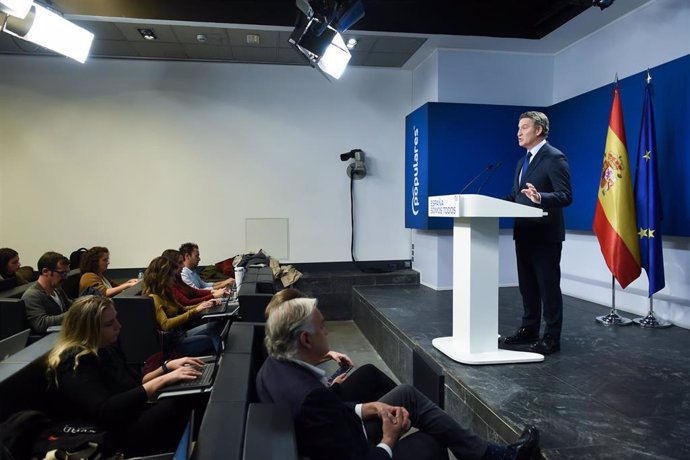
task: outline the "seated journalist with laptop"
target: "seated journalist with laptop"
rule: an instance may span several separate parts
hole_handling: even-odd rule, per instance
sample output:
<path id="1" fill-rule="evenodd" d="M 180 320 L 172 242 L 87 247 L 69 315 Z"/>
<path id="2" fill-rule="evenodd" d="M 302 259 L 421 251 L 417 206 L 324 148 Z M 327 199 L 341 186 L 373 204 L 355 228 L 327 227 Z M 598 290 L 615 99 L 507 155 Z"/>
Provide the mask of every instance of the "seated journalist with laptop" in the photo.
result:
<path id="1" fill-rule="evenodd" d="M 121 328 L 115 308 L 110 298 L 99 296 L 84 296 L 75 301 L 66 314 L 56 343 L 48 356 L 47 372 L 54 415 L 62 420 L 76 420 L 92 424 L 108 432 L 105 449 L 110 452 L 121 452 L 127 457 L 174 451 L 189 418 L 190 411 L 203 401 L 189 396 L 150 402 L 164 387 L 180 382 L 195 380 L 201 374 L 198 369 L 204 365 L 199 358 L 185 357 L 169 361 L 163 366 L 143 376 L 136 370 L 129 367 L 123 353 L 116 345 Z"/>

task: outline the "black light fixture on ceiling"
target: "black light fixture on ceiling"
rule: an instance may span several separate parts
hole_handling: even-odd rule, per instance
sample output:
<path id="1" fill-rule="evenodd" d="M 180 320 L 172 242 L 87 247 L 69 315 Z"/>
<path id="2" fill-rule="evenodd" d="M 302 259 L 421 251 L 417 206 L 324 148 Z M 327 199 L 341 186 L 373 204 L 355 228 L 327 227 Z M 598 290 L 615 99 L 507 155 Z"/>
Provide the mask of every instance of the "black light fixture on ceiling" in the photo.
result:
<path id="1" fill-rule="evenodd" d="M 593 2 L 594 6 L 598 6 L 601 10 L 603 10 L 607 8 L 613 4 L 615 0 L 593 0 Z"/>
<path id="2" fill-rule="evenodd" d="M 148 41 L 156 40 L 157 38 L 155 31 L 153 29 L 145 28 L 138 28 L 137 30 L 144 39 Z"/>
<path id="3" fill-rule="evenodd" d="M 296 0 L 296 5 L 302 14 L 298 13 L 297 24 L 288 41 L 303 55 L 312 66 L 320 70 L 328 77 L 338 79 L 344 71 L 351 57 L 349 50 L 340 34 L 346 30 L 364 16 L 364 11 L 362 0 Z"/>

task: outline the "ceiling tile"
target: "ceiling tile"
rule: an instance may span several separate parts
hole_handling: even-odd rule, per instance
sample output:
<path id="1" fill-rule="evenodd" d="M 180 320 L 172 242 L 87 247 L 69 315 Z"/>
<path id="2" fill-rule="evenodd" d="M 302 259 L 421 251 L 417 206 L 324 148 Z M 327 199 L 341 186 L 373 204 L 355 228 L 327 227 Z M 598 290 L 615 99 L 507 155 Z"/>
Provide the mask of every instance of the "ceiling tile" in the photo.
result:
<path id="1" fill-rule="evenodd" d="M 406 53 L 376 53 L 372 52 L 367 54 L 365 59 L 359 65 L 366 66 L 389 67 L 402 67 L 407 60 L 409 59 L 410 55 Z"/>
<path id="2" fill-rule="evenodd" d="M 181 44 L 184 50 L 189 59 L 198 60 L 204 60 L 225 61 L 233 59 L 232 53 L 230 48 L 225 46 L 216 46 L 204 44 Z"/>
<path id="3" fill-rule="evenodd" d="M 109 40 L 124 40 L 125 38 L 124 34 L 118 28 L 115 23 L 111 22 L 97 21 L 79 21 L 75 20 L 74 23 L 94 34 L 98 39 Z"/>
<path id="4" fill-rule="evenodd" d="M 232 46 L 232 53 L 235 59 L 242 62 L 251 62 L 274 63 L 277 55 L 277 48 L 246 47 L 236 47 Z"/>
<path id="5" fill-rule="evenodd" d="M 124 56 L 131 57 L 138 57 L 140 56 L 138 52 L 130 42 L 119 40 L 102 40 L 98 39 L 93 42 L 90 52 L 90 56 L 105 57 L 120 57 Z"/>
<path id="6" fill-rule="evenodd" d="M 301 55 L 297 50 L 291 47 L 292 48 L 278 48 L 277 53 L 277 62 L 284 64 L 299 64 L 308 65 L 306 58 Z"/>
<path id="7" fill-rule="evenodd" d="M 376 52 L 399 53 L 412 53 L 415 51 L 424 43 L 425 39 L 421 38 L 407 37 L 383 37 L 379 36 L 376 40 L 371 49 L 371 51 Z"/>
<path id="8" fill-rule="evenodd" d="M 187 56 L 184 49 L 181 44 L 171 43 L 143 42 L 138 42 L 136 43 L 132 43 L 132 45 L 141 57 L 156 59 L 185 59 Z"/>
<path id="9" fill-rule="evenodd" d="M 229 46 L 229 38 L 226 29 L 220 28 L 186 26 L 173 26 L 173 32 L 179 43 L 188 44 L 202 44 L 216 46 Z M 206 42 L 200 42 L 196 37 L 200 34 L 206 35 Z"/>

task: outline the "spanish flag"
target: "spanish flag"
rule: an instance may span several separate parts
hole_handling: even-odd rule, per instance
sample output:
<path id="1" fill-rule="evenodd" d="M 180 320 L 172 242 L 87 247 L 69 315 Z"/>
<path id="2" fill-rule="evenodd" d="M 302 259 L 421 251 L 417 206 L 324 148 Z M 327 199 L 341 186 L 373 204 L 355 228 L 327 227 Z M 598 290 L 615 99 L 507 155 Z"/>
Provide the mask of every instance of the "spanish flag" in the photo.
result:
<path id="1" fill-rule="evenodd" d="M 636 225 L 636 218 L 630 165 L 626 145 L 626 138 L 618 86 L 616 83 L 610 117 L 596 207 L 593 224 L 593 229 L 598 239 L 607 266 L 622 287 L 626 287 L 641 274 L 639 244 Z"/>

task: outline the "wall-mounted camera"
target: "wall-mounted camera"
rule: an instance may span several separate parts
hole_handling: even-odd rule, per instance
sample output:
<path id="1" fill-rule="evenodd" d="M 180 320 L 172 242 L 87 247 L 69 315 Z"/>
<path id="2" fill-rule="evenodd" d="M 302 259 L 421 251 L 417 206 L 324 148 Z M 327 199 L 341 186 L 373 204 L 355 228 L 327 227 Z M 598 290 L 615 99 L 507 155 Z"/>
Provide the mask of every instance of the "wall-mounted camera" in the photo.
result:
<path id="1" fill-rule="evenodd" d="M 360 149 L 354 149 L 348 152 L 340 154 L 341 161 L 346 161 L 351 160 L 347 167 L 346 174 L 352 179 L 359 180 L 357 179 L 362 179 L 366 176 L 365 153 Z"/>

